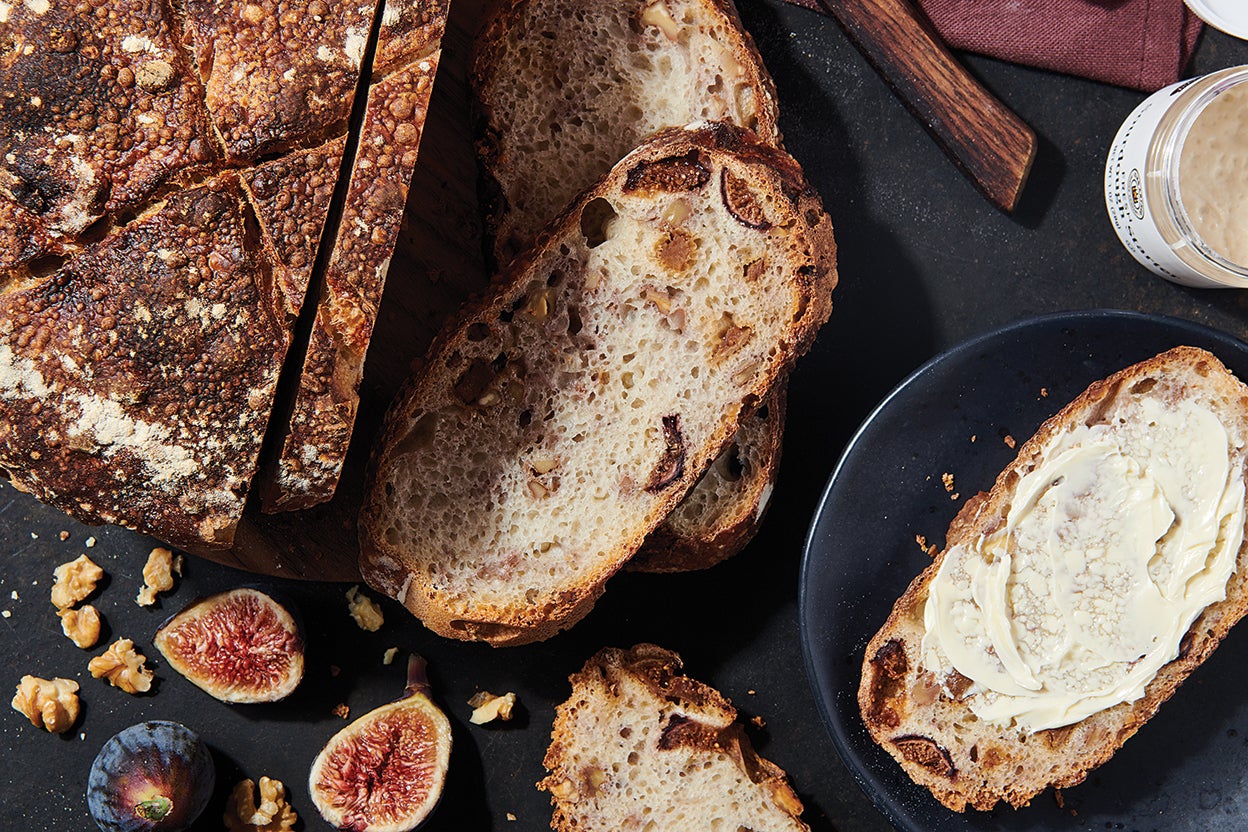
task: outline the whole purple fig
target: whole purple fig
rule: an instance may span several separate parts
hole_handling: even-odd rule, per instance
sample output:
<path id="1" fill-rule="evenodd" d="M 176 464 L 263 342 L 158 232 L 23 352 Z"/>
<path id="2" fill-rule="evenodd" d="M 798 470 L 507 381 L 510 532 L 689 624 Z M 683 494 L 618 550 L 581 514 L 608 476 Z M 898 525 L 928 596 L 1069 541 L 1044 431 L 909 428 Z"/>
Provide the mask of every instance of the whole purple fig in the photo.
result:
<path id="1" fill-rule="evenodd" d="M 108 740 L 95 758 L 88 777 L 87 798 L 89 811 L 103 832 L 176 832 L 188 828 L 203 810 L 214 789 L 215 777 L 211 754 L 194 732 L 179 723 L 168 721 L 150 721 L 126 728 Z"/>

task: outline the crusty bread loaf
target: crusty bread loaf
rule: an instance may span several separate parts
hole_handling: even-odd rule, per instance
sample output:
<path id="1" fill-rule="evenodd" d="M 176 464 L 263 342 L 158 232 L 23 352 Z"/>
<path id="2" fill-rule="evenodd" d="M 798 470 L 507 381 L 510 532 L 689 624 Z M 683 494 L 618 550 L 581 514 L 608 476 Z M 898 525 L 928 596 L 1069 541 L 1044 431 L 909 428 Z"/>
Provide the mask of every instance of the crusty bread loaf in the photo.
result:
<path id="1" fill-rule="evenodd" d="M 680 572 L 709 568 L 736 554 L 747 544 L 759 527 L 769 505 L 780 457 L 786 400 L 786 382 L 782 378 L 754 412 L 743 416 L 736 434 L 726 449 L 715 459 L 685 498 L 647 538 L 627 566 L 630 571 L 649 572 Z"/>
<path id="2" fill-rule="evenodd" d="M 718 691 L 683 675 L 679 655 L 648 643 L 626 650 L 604 648 L 571 677 L 572 696 L 558 707 L 550 745 L 544 763 L 550 774 L 537 785 L 550 793 L 554 809 L 551 827 L 558 832 L 612 832 L 648 829 L 676 832 L 712 830 L 766 832 L 810 829 L 800 818 L 803 808 L 780 767 L 756 754 L 732 705 Z"/>
<path id="3" fill-rule="evenodd" d="M 540 229 L 578 193 L 598 180 L 622 154 L 655 131 L 711 117 L 758 130 L 762 141 L 779 144 L 774 84 L 730 0 L 633 0 L 619 4 L 588 0 L 508 0 L 497 7 L 477 40 L 477 53 L 471 78 L 486 217 L 486 243 L 498 261 L 529 245 Z M 711 567 L 741 550 L 756 532 L 774 484 L 783 429 L 783 403 L 769 398 L 683 501 L 643 545 L 628 567 L 634 571 L 671 572 Z"/>
<path id="4" fill-rule="evenodd" d="M 858 702 L 870 734 L 921 784 L 952 810 L 989 809 L 1000 801 L 1022 806 L 1043 789 L 1077 785 L 1136 732 L 1215 647 L 1248 608 L 1248 547 L 1241 542 L 1244 522 L 1243 474 L 1248 457 L 1248 389 L 1208 352 L 1180 346 L 1099 381 L 1041 426 L 989 490 L 968 501 L 950 526 L 944 551 L 910 585 L 866 650 Z M 1120 489 L 1179 507 L 1206 487 L 1222 488 L 1205 547 L 1183 547 L 1192 560 L 1171 563 L 1172 546 L 1201 528 L 1175 507 L 1133 514 L 1134 499 L 1122 499 Z M 1185 617 L 1175 613 L 1175 623 L 1158 636 L 1151 631 L 1167 618 L 1143 603 L 1177 578 L 1181 596 L 1205 598 Z M 1138 699 L 1100 699 L 1091 673 L 1104 673 L 1097 685 L 1127 677 L 1139 667 Z M 1121 541 L 1143 534 L 1147 572 L 1122 579 Z M 1012 692 L 998 679 L 1012 667 L 1024 667 L 1041 687 Z M 950 597 L 945 587 L 964 587 L 963 575 L 992 575 L 991 570 L 1009 570 L 1003 584 L 973 578 L 954 605 L 928 599 Z M 1034 710 L 1041 696 L 1057 697 L 1063 689 L 1079 691 L 1078 703 L 1048 712 Z M 973 627 L 973 636 L 961 636 L 970 623 L 989 619 L 995 609 L 1005 610 L 1006 628 Z M 1085 630 L 1112 647 L 1091 664 Z M 1058 614 L 1044 613 L 1039 605 L 1051 587 L 1059 587 Z M 1181 441 L 1178 425 L 1188 423 L 1202 444 Z M 949 660 L 948 643 L 976 659 Z M 1187 562 L 1210 571 L 1188 576 L 1179 566 Z M 1194 471 L 1207 452 L 1220 462 Z M 1026 523 L 1035 517 L 1045 533 L 1038 537 Z M 998 604 L 995 586 L 1004 586 L 1008 603 Z M 942 641 L 942 627 L 960 634 L 951 642 Z M 1185 479 L 1166 479 L 1168 470 L 1184 471 Z M 936 594 L 938 574 L 952 581 Z M 1209 553 L 1222 547 L 1224 562 Z"/>
<path id="5" fill-rule="evenodd" d="M 489 294 L 434 343 L 429 360 L 392 407 L 374 454 L 361 513 L 361 570 L 370 584 L 402 602 L 431 628 L 444 635 L 510 645 L 545 638 L 586 614 L 610 577 L 685 494 L 734 433 L 739 419 L 809 345 L 830 311 L 830 293 L 836 279 L 831 223 L 794 161 L 739 128 L 718 124 L 663 132 L 623 159 L 602 182 L 579 198 L 526 255 L 514 261 Z"/>
<path id="6" fill-rule="evenodd" d="M 500 265 L 527 247 L 547 221 L 559 214 L 578 193 L 603 175 L 624 155 L 658 130 L 704 120 L 723 120 L 754 130 L 764 142 L 779 144 L 774 85 L 730 0 L 630 0 L 608 4 L 591 0 L 504 0 L 478 36 L 471 83 L 478 111 L 478 153 L 482 169 L 487 241 Z"/>

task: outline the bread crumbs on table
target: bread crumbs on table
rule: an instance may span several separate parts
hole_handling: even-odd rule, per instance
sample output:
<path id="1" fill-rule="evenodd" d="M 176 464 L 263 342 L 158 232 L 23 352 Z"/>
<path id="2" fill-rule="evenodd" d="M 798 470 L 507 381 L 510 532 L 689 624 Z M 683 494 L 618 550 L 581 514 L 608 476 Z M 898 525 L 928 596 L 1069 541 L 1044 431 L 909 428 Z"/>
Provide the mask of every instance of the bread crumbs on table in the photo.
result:
<path id="1" fill-rule="evenodd" d="M 1013 436 L 1007 433 L 1003 437 L 1004 442 L 1010 449 L 1014 449 L 1016 446 L 1016 442 Z"/>
<path id="2" fill-rule="evenodd" d="M 975 443 L 977 439 L 977 435 L 973 434 L 970 438 L 970 443 Z"/>
<path id="3" fill-rule="evenodd" d="M 6 619 L 11 618 L 12 614 L 10 610 L 6 610 L 0 611 L 0 616 Z"/>
<path id="4" fill-rule="evenodd" d="M 84 544 L 87 548 L 93 548 L 96 543 L 96 538 L 93 536 L 87 538 Z"/>
<path id="5" fill-rule="evenodd" d="M 753 725 L 760 730 L 765 728 L 766 724 L 764 718 L 760 716 L 756 715 L 750 720 Z"/>
<path id="6" fill-rule="evenodd" d="M 925 536 L 921 534 L 915 534 L 915 541 L 923 552 L 930 557 L 935 557 L 938 551 L 937 547 L 933 544 L 929 544 Z"/>
<path id="7" fill-rule="evenodd" d="M 517 816 L 511 812 L 507 812 L 505 816 L 507 821 L 514 822 L 517 820 Z"/>
<path id="8" fill-rule="evenodd" d="M 66 530 L 60 531 L 58 536 L 61 541 L 65 541 L 69 539 L 70 533 Z"/>
<path id="9" fill-rule="evenodd" d="M 1041 398 L 1047 398 L 1049 394 L 1047 388 L 1041 387 L 1040 394 Z"/>
<path id="10" fill-rule="evenodd" d="M 960 496 L 960 492 L 954 492 L 950 494 L 950 499 L 954 501 L 958 500 Z"/>
<path id="11" fill-rule="evenodd" d="M 350 709 L 346 703 L 340 703 L 334 707 L 332 712 L 337 716 L 345 720 L 349 717 Z"/>
<path id="12" fill-rule="evenodd" d="M 941 475 L 942 484 L 947 492 L 952 492 L 954 485 L 954 476 L 950 473 L 946 472 Z"/>

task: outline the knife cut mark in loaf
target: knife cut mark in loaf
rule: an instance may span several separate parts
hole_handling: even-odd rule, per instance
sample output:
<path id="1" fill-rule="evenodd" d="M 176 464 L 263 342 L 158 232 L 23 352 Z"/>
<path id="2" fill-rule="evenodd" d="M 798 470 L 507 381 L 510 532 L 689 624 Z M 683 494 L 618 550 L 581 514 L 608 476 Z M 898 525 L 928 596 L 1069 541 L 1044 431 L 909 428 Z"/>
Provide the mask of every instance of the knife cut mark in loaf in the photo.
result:
<path id="1" fill-rule="evenodd" d="M 712 830 L 770 832 L 809 830 L 801 818 L 803 807 L 781 768 L 756 754 L 731 703 L 715 689 L 683 675 L 680 656 L 654 645 L 640 644 L 628 650 L 605 648 L 590 659 L 581 671 L 571 676 L 572 695 L 557 708 L 551 743 L 543 762 L 549 773 L 537 786 L 550 793 L 554 809 L 551 827 L 558 832 L 611 832 L 648 829 L 676 832 Z"/>
<path id="2" fill-rule="evenodd" d="M 544 638 L 584 617 L 606 584 L 731 439 L 739 418 L 807 348 L 830 311 L 830 292 L 837 278 L 831 223 L 793 160 L 735 127 L 718 124 L 663 132 L 624 158 L 604 180 L 577 200 L 529 253 L 514 261 L 488 296 L 434 343 L 427 364 L 393 405 L 375 453 L 361 515 L 361 571 L 373 586 L 397 599 L 442 635 L 508 645 Z"/>
<path id="3" fill-rule="evenodd" d="M 334 495 L 350 443 L 358 408 L 363 368 L 391 258 L 398 237 L 440 55 L 440 44 L 446 21 L 446 2 L 387 2 L 381 25 L 374 73 L 344 206 L 326 271 L 289 420 L 280 434 L 277 458 L 259 482 L 263 511 L 272 512 L 305 509 L 329 500 Z"/>
<path id="4" fill-rule="evenodd" d="M 756 130 L 763 141 L 779 146 L 778 115 L 773 82 L 730 0 L 635 0 L 618 4 L 587 0 L 510 0 L 499 7 L 479 35 L 471 82 L 477 109 L 478 151 L 485 194 L 487 244 L 500 263 L 532 243 L 540 229 L 584 189 L 599 179 L 623 154 L 660 129 L 707 119 L 721 119 Z M 757 412 L 764 418 L 747 417 L 748 429 L 713 463 L 685 501 L 646 542 L 627 568 L 639 571 L 680 571 L 710 567 L 742 549 L 759 526 L 774 484 L 783 430 L 783 382 Z"/>
<path id="5" fill-rule="evenodd" d="M 82 250 L 77 237 L 103 217 L 136 210 L 181 173 L 200 168 L 213 160 L 212 136 L 199 82 L 177 40 L 178 25 L 167 0 L 140 0 L 129 4 L 109 4 L 109 16 L 102 22 L 82 14 L 69 2 L 5 3 L 4 52 L 0 56 L 0 229 L 0 269 L 12 269 L 48 254 L 63 256 Z"/>
<path id="6" fill-rule="evenodd" d="M 1131 737 L 1217 645 L 1248 607 L 1248 548 L 1245 544 L 1245 467 L 1248 462 L 1248 389 L 1209 352 L 1180 346 L 1096 383 L 1038 429 L 988 491 L 969 500 L 950 526 L 944 551 L 910 586 L 866 649 L 858 703 L 870 733 L 912 777 L 952 810 L 990 809 L 1000 801 L 1021 806 L 1045 788 L 1075 786 Z"/>

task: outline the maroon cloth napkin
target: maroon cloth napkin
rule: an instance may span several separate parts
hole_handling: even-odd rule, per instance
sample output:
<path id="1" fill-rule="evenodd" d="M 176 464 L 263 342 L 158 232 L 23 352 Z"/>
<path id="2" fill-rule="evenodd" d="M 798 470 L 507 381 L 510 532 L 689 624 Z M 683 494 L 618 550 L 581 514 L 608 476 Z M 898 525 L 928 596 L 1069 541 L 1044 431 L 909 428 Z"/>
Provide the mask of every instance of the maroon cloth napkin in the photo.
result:
<path id="1" fill-rule="evenodd" d="M 920 6 L 949 47 L 1083 77 L 1150 92 L 1178 80 L 1187 64 L 1203 23 L 1179 0 L 917 0 Z M 819 0 L 789 0 L 814 9 Z"/>

